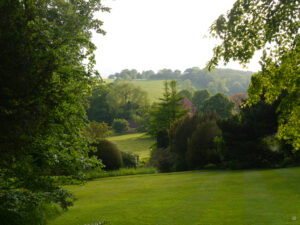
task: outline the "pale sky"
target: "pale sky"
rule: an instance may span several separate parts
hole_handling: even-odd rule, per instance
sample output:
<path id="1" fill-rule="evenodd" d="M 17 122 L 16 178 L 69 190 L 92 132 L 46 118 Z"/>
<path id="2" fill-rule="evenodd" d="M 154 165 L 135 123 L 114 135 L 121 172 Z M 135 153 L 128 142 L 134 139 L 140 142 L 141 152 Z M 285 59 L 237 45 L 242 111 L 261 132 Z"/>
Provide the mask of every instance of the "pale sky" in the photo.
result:
<path id="1" fill-rule="evenodd" d="M 102 3 L 106 6 L 111 7 L 111 13 L 99 13 L 95 16 L 104 22 L 103 29 L 108 33 L 104 36 L 94 34 L 93 41 L 97 45 L 96 58 L 97 63 L 96 68 L 104 78 L 111 74 L 118 72 L 124 69 L 136 69 L 140 72 L 144 70 L 152 70 L 156 71 L 163 68 L 184 70 L 195 66 L 204 68 L 206 64 L 212 55 L 212 50 L 218 41 L 208 38 L 208 30 L 213 21 L 217 19 L 219 15 L 227 12 L 232 6 L 235 0 L 103 0 Z M 235 62 L 228 64 L 226 67 L 220 64 L 220 68 L 228 68 L 255 71 L 259 71 L 258 55 L 251 62 L 246 69 L 243 69 L 242 66 Z"/>

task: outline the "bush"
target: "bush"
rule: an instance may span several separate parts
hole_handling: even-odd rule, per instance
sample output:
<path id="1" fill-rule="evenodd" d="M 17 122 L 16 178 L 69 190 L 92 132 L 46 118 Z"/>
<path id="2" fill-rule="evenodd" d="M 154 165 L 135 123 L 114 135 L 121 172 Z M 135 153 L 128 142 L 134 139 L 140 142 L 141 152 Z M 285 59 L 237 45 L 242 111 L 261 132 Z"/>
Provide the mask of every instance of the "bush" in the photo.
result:
<path id="1" fill-rule="evenodd" d="M 162 129 L 158 131 L 157 136 L 157 148 L 167 148 L 169 145 L 169 135 L 167 129 Z"/>
<path id="2" fill-rule="evenodd" d="M 112 125 L 113 130 L 117 133 L 123 133 L 127 131 L 128 131 L 129 128 L 129 124 L 127 120 L 123 119 L 114 119 Z"/>
<path id="3" fill-rule="evenodd" d="M 156 168 L 161 172 L 167 172 L 171 171 L 174 165 L 175 161 L 175 154 L 171 152 L 170 152 L 168 148 L 159 148 L 152 152 L 152 154 L 150 160 L 150 164 L 154 166 Z"/>
<path id="4" fill-rule="evenodd" d="M 172 125 L 169 130 L 170 146 L 170 151 L 176 154 L 176 159 L 174 170 L 179 171 L 188 169 L 186 158 L 186 154 L 188 150 L 189 143 L 188 143 L 197 129 L 198 126 L 208 121 L 215 121 L 220 117 L 215 113 L 211 112 L 209 113 L 197 113 L 192 116 L 187 116 L 176 121 Z"/>
<path id="5" fill-rule="evenodd" d="M 105 166 L 104 170 L 115 170 L 121 168 L 121 167 L 123 163 L 122 159 L 122 155 L 121 153 L 115 144 L 107 140 L 101 140 L 96 143 L 92 144 L 97 148 L 96 152 L 90 152 L 90 156 L 95 155 L 98 159 L 102 160 L 102 162 Z"/>
<path id="6" fill-rule="evenodd" d="M 60 212 L 57 206 L 49 204 L 45 199 L 46 196 L 42 193 L 35 193 L 27 191 L 19 191 L 5 191 L 1 192 L 0 197 L 0 218 L 1 224 L 6 225 L 46 225 L 48 219 L 55 216 Z"/>
<path id="7" fill-rule="evenodd" d="M 220 162 L 219 157 L 217 153 L 216 145 L 214 141 L 215 137 L 221 135 L 221 131 L 217 125 L 215 120 L 209 120 L 198 125 L 197 129 L 194 132 L 191 138 L 188 143 L 188 149 L 186 153 L 186 161 L 190 169 L 200 168 L 207 164 L 211 163 L 216 164 Z"/>
<path id="8" fill-rule="evenodd" d="M 107 137 L 111 134 L 111 127 L 106 124 L 105 122 L 99 123 L 95 121 L 91 121 L 93 122 L 89 122 L 88 126 L 82 131 L 82 134 L 91 141 L 95 141 L 106 138 Z"/>
<path id="9" fill-rule="evenodd" d="M 127 152 L 121 152 L 123 161 L 123 167 L 128 168 L 136 168 L 138 163 L 139 156 L 135 154 Z"/>

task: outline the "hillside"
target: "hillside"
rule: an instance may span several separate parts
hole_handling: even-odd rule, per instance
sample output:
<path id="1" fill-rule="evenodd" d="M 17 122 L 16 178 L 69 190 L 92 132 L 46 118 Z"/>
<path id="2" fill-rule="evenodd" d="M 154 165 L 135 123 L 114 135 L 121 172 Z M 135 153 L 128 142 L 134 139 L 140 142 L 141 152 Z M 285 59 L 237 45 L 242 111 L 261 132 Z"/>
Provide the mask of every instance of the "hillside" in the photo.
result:
<path id="1" fill-rule="evenodd" d="M 85 185 L 69 186 L 68 189 L 74 193 L 78 200 L 72 208 L 48 224 L 53 225 L 83 225 L 106 220 L 111 225 L 219 225 L 294 225 L 299 224 L 300 216 L 300 183 L 299 178 L 300 168 L 289 168 L 291 169 L 236 171 L 201 171 L 148 175 L 141 175 L 100 179 L 96 181 L 89 182 Z"/>
<path id="2" fill-rule="evenodd" d="M 130 70 L 126 69 L 114 74 L 109 76 L 109 78 L 119 79 L 128 81 L 133 82 L 141 81 L 141 86 L 145 88 L 144 81 L 154 81 L 158 82 L 162 80 L 177 80 L 179 89 L 188 89 L 192 90 L 199 89 L 207 89 L 213 94 L 220 92 L 230 96 L 236 93 L 245 92 L 249 85 L 251 76 L 254 72 L 229 69 L 217 69 L 210 71 L 196 67 L 186 69 L 184 72 L 177 70 L 173 71 L 169 69 L 165 69 L 159 70 L 156 74 L 152 71 L 144 71 L 140 73 L 135 70 Z M 152 83 L 147 83 L 152 86 Z M 111 83 L 111 79 L 109 80 Z"/>
<path id="3" fill-rule="evenodd" d="M 108 140 L 109 140 L 115 143 L 121 151 L 133 153 L 139 155 L 140 159 L 146 158 L 150 156 L 150 146 L 153 145 L 154 141 L 152 138 L 145 133 L 130 133 L 132 134 L 116 135 L 108 138 Z"/>

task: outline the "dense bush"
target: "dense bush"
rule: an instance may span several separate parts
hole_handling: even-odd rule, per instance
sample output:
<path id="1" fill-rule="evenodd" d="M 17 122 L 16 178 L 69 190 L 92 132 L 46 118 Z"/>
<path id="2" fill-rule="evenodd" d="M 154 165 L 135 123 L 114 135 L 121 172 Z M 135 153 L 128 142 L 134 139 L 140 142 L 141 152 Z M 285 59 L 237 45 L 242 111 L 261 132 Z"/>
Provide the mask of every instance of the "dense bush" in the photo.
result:
<path id="1" fill-rule="evenodd" d="M 49 193 L 35 192 L 24 191 L 18 190 L 12 190 L 10 191 L 5 191 L 1 192 L 0 197 L 0 224 L 7 225 L 28 225 L 26 224 L 35 225 L 45 225 L 50 218 L 57 215 L 59 211 L 58 206 L 50 203 L 51 200 L 47 199 Z M 71 194 L 61 189 L 57 189 L 51 197 L 54 198 L 65 198 L 63 206 L 64 210 L 68 206 L 72 205 L 73 198 Z"/>
<path id="2" fill-rule="evenodd" d="M 123 133 L 127 131 L 128 131 L 129 128 L 129 124 L 127 120 L 123 119 L 114 119 L 112 125 L 113 130 L 117 133 Z"/>
<path id="3" fill-rule="evenodd" d="M 111 134 L 111 127 L 107 124 L 104 122 L 99 123 L 95 121 L 92 121 L 91 123 L 90 121 L 86 128 L 82 131 L 82 134 L 86 137 L 91 141 L 95 141 L 106 138 L 107 137 Z"/>
<path id="4" fill-rule="evenodd" d="M 248 168 L 273 167 L 278 167 L 285 156 L 283 149 L 287 147 L 279 149 L 272 149 L 269 143 L 267 143 L 265 138 L 276 134 L 278 122 L 278 114 L 276 110 L 280 100 L 271 105 L 266 103 L 262 99 L 259 103 L 250 107 L 248 106 L 241 109 L 240 114 L 228 119 L 218 121 L 218 124 L 222 131 L 222 135 L 224 142 L 221 148 L 221 153 L 224 157 L 224 164 L 228 167 L 235 169 Z"/>
<path id="5" fill-rule="evenodd" d="M 175 161 L 175 157 L 176 157 L 174 153 L 170 152 L 168 148 L 158 148 L 152 152 L 150 160 L 150 164 L 156 168 L 161 172 L 167 172 L 171 171 L 174 166 Z"/>
<path id="6" fill-rule="evenodd" d="M 157 148 L 167 148 L 169 145 L 169 135 L 167 129 L 162 129 L 158 131 L 157 136 Z"/>
<path id="7" fill-rule="evenodd" d="M 221 131 L 217 125 L 215 120 L 209 120 L 198 125 L 197 129 L 193 132 L 192 136 L 188 142 L 188 148 L 186 154 L 186 161 L 189 168 L 192 169 L 203 167 L 205 165 L 211 163 L 216 164 L 221 162 L 217 153 L 216 145 L 214 141 L 215 137 L 219 136 L 221 135 Z"/>
<path id="8" fill-rule="evenodd" d="M 122 156 L 123 163 L 123 167 L 128 168 L 136 168 L 138 163 L 139 156 L 135 154 L 128 152 L 121 152 Z"/>
<path id="9" fill-rule="evenodd" d="M 91 152 L 90 155 L 95 155 L 98 159 L 102 160 L 102 162 L 105 166 L 105 168 L 103 169 L 110 170 L 115 170 L 121 168 L 122 164 L 123 164 L 122 155 L 120 151 L 115 144 L 107 140 L 101 140 L 96 143 L 92 144 L 97 148 L 96 152 Z"/>

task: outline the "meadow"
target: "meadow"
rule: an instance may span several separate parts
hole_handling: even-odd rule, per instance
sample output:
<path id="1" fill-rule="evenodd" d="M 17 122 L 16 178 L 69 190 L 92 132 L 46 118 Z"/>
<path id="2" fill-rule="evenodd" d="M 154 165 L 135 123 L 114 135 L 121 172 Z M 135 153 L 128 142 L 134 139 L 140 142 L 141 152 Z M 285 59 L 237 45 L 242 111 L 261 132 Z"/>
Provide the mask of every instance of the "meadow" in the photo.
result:
<path id="1" fill-rule="evenodd" d="M 149 101 L 152 103 L 159 100 L 160 96 L 161 98 L 164 90 L 163 81 L 164 80 L 131 80 L 133 81 L 128 81 L 136 86 L 140 87 L 145 91 L 148 93 Z M 105 82 L 110 83 L 114 81 L 113 79 L 105 79 L 104 78 Z"/>
<path id="2" fill-rule="evenodd" d="M 49 225 L 82 225 L 102 221 L 107 221 L 112 225 L 292 225 L 300 224 L 300 168 L 289 168 L 287 169 L 236 171 L 200 171 L 128 176 L 104 178 L 89 182 L 83 186 L 68 186 L 67 189 L 73 192 L 78 199 L 73 207 L 51 221 Z"/>
<path id="3" fill-rule="evenodd" d="M 107 139 L 109 140 L 116 144 L 121 151 L 133 153 L 139 155 L 140 159 L 146 158 L 150 156 L 150 148 L 154 143 L 154 139 L 145 133 L 128 133 L 130 134 L 116 135 L 112 136 Z"/>

